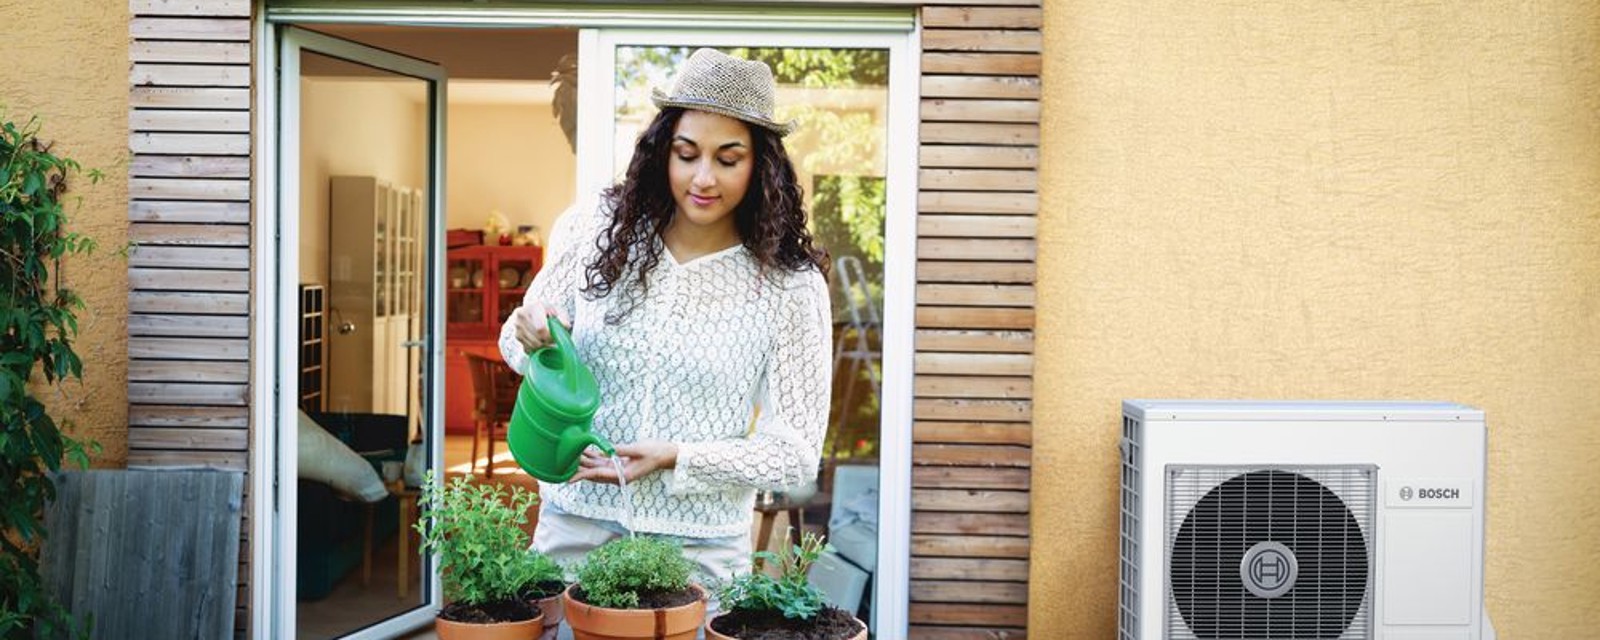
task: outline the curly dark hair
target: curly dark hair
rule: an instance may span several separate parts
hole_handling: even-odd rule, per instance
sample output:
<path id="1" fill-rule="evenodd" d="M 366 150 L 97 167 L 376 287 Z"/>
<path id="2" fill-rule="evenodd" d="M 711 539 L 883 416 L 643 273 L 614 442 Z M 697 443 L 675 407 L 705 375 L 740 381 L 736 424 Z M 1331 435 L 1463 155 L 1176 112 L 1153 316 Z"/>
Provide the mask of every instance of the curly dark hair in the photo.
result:
<path id="1" fill-rule="evenodd" d="M 586 269 L 587 283 L 581 291 L 592 299 L 607 296 L 620 286 L 630 298 L 616 315 L 608 315 L 607 323 L 619 323 L 649 291 L 648 275 L 659 263 L 663 246 L 654 241 L 665 233 L 677 209 L 668 179 L 668 163 L 676 127 L 685 109 L 664 108 L 639 137 L 623 182 L 606 189 L 603 195 L 613 211 L 609 227 L 595 240 L 599 253 Z M 780 136 L 764 127 L 750 126 L 754 164 L 749 189 L 734 211 L 736 229 L 743 245 L 754 255 L 762 272 L 771 278 L 781 270 L 799 271 L 814 267 L 826 277 L 828 270 L 828 253 L 816 244 L 808 228 L 802 190 Z M 630 263 L 637 263 L 637 272 L 623 282 Z"/>

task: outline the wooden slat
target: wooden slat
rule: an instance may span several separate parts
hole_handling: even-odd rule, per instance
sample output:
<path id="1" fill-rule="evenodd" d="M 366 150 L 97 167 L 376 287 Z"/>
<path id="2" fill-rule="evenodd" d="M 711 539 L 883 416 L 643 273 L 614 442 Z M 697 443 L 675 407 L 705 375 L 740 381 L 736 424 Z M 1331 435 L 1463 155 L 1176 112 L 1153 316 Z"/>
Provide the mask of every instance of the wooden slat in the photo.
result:
<path id="1" fill-rule="evenodd" d="M 999 604 L 1026 604 L 1028 595 L 1028 584 L 1018 582 L 981 582 L 966 580 L 912 580 L 910 584 L 910 599 L 914 602 L 994 603 Z"/>
<path id="2" fill-rule="evenodd" d="M 198 178 L 249 178 L 251 170 L 251 159 L 246 156 L 140 155 L 136 155 L 130 164 L 129 175 L 135 177 Z"/>
<path id="3" fill-rule="evenodd" d="M 920 107 L 920 116 L 923 121 L 1004 122 L 1038 123 L 1040 114 L 1040 102 L 1028 100 L 981 100 L 934 98 L 922 100 Z"/>
<path id="4" fill-rule="evenodd" d="M 919 306 L 916 311 L 916 328 L 985 329 L 1033 329 L 1035 310 L 1027 308 L 938 307 L 926 306 Z"/>
<path id="5" fill-rule="evenodd" d="M 1031 52 L 1036 53 L 1042 51 L 1042 33 L 1037 30 L 924 29 L 922 33 L 922 51 L 1009 52 Z"/>
<path id="6" fill-rule="evenodd" d="M 917 375 L 914 379 L 914 393 L 916 397 L 931 398 L 1013 399 L 1032 399 L 1032 380 L 1028 377 L 982 377 Z"/>
<path id="7" fill-rule="evenodd" d="M 219 383 L 240 383 L 249 381 L 251 365 L 247 362 L 199 362 L 184 360 L 146 360 L 134 359 L 128 363 L 128 379 L 132 381 L 147 382 L 196 382 Z"/>
<path id="8" fill-rule="evenodd" d="M 912 625 L 909 628 L 909 637 L 919 640 L 1026 640 L 1027 636 L 1026 630 L 1018 628 L 984 627 L 967 627 Z"/>
<path id="9" fill-rule="evenodd" d="M 997 307 L 1032 307 L 1035 303 L 1035 289 L 1032 285 L 968 284 L 917 284 L 916 289 L 917 304 L 931 305 Z"/>
<path id="10" fill-rule="evenodd" d="M 196 449 L 227 450 L 242 451 L 248 449 L 249 435 L 248 429 L 218 429 L 214 428 L 198 429 L 131 427 L 128 431 L 128 446 L 133 448 L 187 450 Z"/>
<path id="11" fill-rule="evenodd" d="M 989 421 L 1031 421 L 1031 400 L 978 400 L 956 399 L 915 399 L 913 405 L 913 418 L 921 420 L 966 420 Z"/>
<path id="12" fill-rule="evenodd" d="M 241 88 L 141 87 L 134 87 L 130 93 L 130 107 L 136 108 L 233 109 L 249 109 L 251 102 L 250 90 Z"/>
<path id="13" fill-rule="evenodd" d="M 954 262 L 924 260 L 917 263 L 917 279 L 918 283 L 931 282 L 973 282 L 1022 284 L 1034 282 L 1036 275 L 1036 265 L 1030 262 L 974 262 L 970 261 Z"/>
<path id="14" fill-rule="evenodd" d="M 127 340 L 129 357 L 133 359 L 145 358 L 191 360 L 231 360 L 240 361 L 247 360 L 249 355 L 249 341 L 241 339 L 136 337 L 131 337 Z"/>
<path id="15" fill-rule="evenodd" d="M 1028 564 L 1026 560 L 995 558 L 976 558 L 911 557 L 911 579 L 954 579 L 1026 581 L 1028 576 Z"/>
<path id="16" fill-rule="evenodd" d="M 1038 149 L 1033 147 L 946 145 L 922 145 L 919 151 L 919 166 L 926 168 L 981 168 L 1002 168 L 1037 169 L 1039 159 Z"/>
<path id="17" fill-rule="evenodd" d="M 932 465 L 1023 468 L 1031 466 L 1031 451 L 1028 447 L 1005 445 L 922 444 L 913 443 L 913 464 L 918 465 Z"/>
<path id="18" fill-rule="evenodd" d="M 130 33 L 135 39 L 166 40 L 245 41 L 250 41 L 251 29 L 251 21 L 247 19 L 202 18 L 135 17 L 130 20 Z"/>
<path id="19" fill-rule="evenodd" d="M 163 133 L 135 132 L 130 135 L 130 148 L 134 154 L 151 154 L 246 155 L 250 153 L 250 136 L 246 134 L 216 133 Z M 226 192 L 206 191 L 201 196 L 214 199 L 241 199 L 241 194 L 247 197 L 248 181 L 195 181 L 204 184 L 214 182 L 225 182 L 224 187 L 243 187 L 246 191 L 240 192 L 230 191 Z M 184 195 L 177 199 L 196 199 L 195 195 Z M 150 195 L 144 197 L 166 197 L 157 195 Z M 141 181 L 134 180 L 135 186 Z M 182 190 L 187 193 L 193 190 Z"/>
<path id="20" fill-rule="evenodd" d="M 250 272 L 242 270 L 153 269 L 136 267 L 129 269 L 128 282 L 131 288 L 143 290 L 250 292 Z"/>
<path id="21" fill-rule="evenodd" d="M 165 315 L 132 313 L 128 317 L 128 332 L 130 336 L 210 337 L 236 337 L 242 338 L 250 336 L 250 320 L 246 316 Z"/>
<path id="22" fill-rule="evenodd" d="M 251 0 L 130 0 L 129 4 L 130 14 L 137 16 L 186 16 L 209 17 L 249 17 L 251 13 Z"/>
<path id="23" fill-rule="evenodd" d="M 180 86 L 203 87 L 249 87 L 251 79 L 251 68 L 247 65 L 197 65 L 154 63 L 134 63 L 130 72 L 130 83 L 135 86 Z"/>
<path id="24" fill-rule="evenodd" d="M 918 241 L 918 258 L 936 260 L 1005 260 L 1030 261 L 1036 259 L 1036 245 L 1033 239 L 1005 239 L 971 238 L 948 239 L 942 238 L 925 238 Z"/>
<path id="25" fill-rule="evenodd" d="M 912 516 L 912 534 L 963 534 L 1005 536 L 1028 536 L 1030 532 L 1029 516 L 1024 514 L 919 512 L 913 511 Z"/>
<path id="26" fill-rule="evenodd" d="M 927 190 L 980 191 L 1036 191 L 1038 186 L 1038 175 L 1036 170 L 983 169 L 954 169 L 937 168 L 919 170 L 919 188 Z"/>
<path id="27" fill-rule="evenodd" d="M 163 62 L 170 63 L 243 64 L 247 64 L 252 60 L 248 42 L 155 41 L 135 41 L 130 44 L 130 61 L 137 63 Z"/>
<path id="28" fill-rule="evenodd" d="M 128 402 L 135 404 L 182 404 L 246 406 L 248 401 L 249 386 L 245 384 L 160 383 L 130 382 L 128 386 Z"/>
<path id="29" fill-rule="evenodd" d="M 1042 28 L 1043 16 L 1041 8 L 948 7 L 929 7 L 922 10 L 922 24 L 925 29 L 948 28 L 1034 29 Z"/>
<path id="30" fill-rule="evenodd" d="M 949 75 L 924 75 L 920 81 L 922 98 L 1001 99 L 1039 99 L 1042 93 L 1040 79 L 1036 77 L 1022 76 L 971 76 Z"/>
<path id="31" fill-rule="evenodd" d="M 909 607 L 909 623 L 914 624 L 955 624 L 978 625 L 1023 626 L 1027 624 L 1027 607 L 1023 605 L 928 603 L 912 602 Z"/>
<path id="32" fill-rule="evenodd" d="M 934 511 L 980 513 L 1029 513 L 1029 491 L 997 491 L 962 489 L 914 489 L 912 493 L 913 510 L 924 511 Z"/>
<path id="33" fill-rule="evenodd" d="M 920 352 L 914 355 L 914 371 L 918 376 L 927 375 L 1032 376 L 1035 358 L 1030 354 L 988 353 L 956 353 Z"/>
<path id="34" fill-rule="evenodd" d="M 971 238 L 978 237 L 1001 238 L 1034 238 L 1037 231 L 1037 218 L 1032 216 L 972 215 L 942 215 L 924 214 L 917 217 L 917 230 L 920 237 L 928 238 L 935 237 Z"/>
<path id="35" fill-rule="evenodd" d="M 241 471 L 246 470 L 249 453 L 241 451 L 221 451 L 199 450 L 182 451 L 160 450 L 130 449 L 127 456 L 128 467 L 132 469 L 149 468 L 205 468 Z"/>
<path id="36" fill-rule="evenodd" d="M 246 248 L 223 248 L 151 245 L 137 245 L 129 248 L 129 266 L 136 267 L 223 269 L 248 269 L 250 265 L 250 250 Z"/>
<path id="37" fill-rule="evenodd" d="M 250 203 L 234 202 L 156 201 L 131 201 L 129 208 L 129 220 L 134 222 L 207 223 L 246 224 L 250 222 Z"/>
<path id="38" fill-rule="evenodd" d="M 913 487 L 1002 489 L 1025 490 L 1031 488 L 1031 471 L 1025 468 L 964 467 L 951 466 L 916 466 L 913 470 Z"/>
<path id="39" fill-rule="evenodd" d="M 128 313 L 169 314 L 207 314 L 239 315 L 250 313 L 250 298 L 248 294 L 169 292 L 153 292 L 131 291 L 129 294 Z"/>
<path id="40" fill-rule="evenodd" d="M 1021 353 L 1032 353 L 1034 348 L 1033 333 L 1025 331 L 975 331 L 926 329 L 915 331 L 915 343 L 917 351 L 974 352 Z"/>
<path id="41" fill-rule="evenodd" d="M 245 427 L 249 426 L 249 409 L 242 407 L 215 407 L 135 404 L 128 407 L 128 419 L 130 424 L 138 426 L 163 427 L 220 428 Z"/>
<path id="42" fill-rule="evenodd" d="M 941 74 L 1004 76 L 1039 76 L 1042 68 L 1042 55 L 1035 53 L 965 53 L 934 52 L 922 54 L 921 60 L 923 73 Z"/>
<path id="43" fill-rule="evenodd" d="M 1039 124 L 1030 123 L 1010 124 L 936 122 L 923 122 L 920 126 L 920 139 L 923 144 L 940 143 L 994 145 L 1021 145 L 1038 146 L 1040 142 Z"/>
<path id="44" fill-rule="evenodd" d="M 135 109 L 130 114 L 129 125 L 132 130 L 147 132 L 218 132 L 249 133 L 251 124 L 249 111 L 218 111 Z"/>
<path id="45" fill-rule="evenodd" d="M 911 555 L 916 556 L 1025 558 L 1029 557 L 1030 539 L 1006 536 L 970 536 L 927 534 L 916 534 L 911 537 Z"/>
<path id="46" fill-rule="evenodd" d="M 136 222 L 129 225 L 128 239 L 131 244 L 174 245 L 248 246 L 250 239 L 250 228 L 245 225 L 170 224 L 164 223 L 146 223 Z"/>
<path id="47" fill-rule="evenodd" d="M 1034 193 L 937 192 L 923 191 L 918 194 L 918 212 L 923 213 L 958 213 L 981 214 L 1035 214 L 1038 210 L 1038 196 Z"/>
<path id="48" fill-rule="evenodd" d="M 962 421 L 951 422 L 939 421 L 920 421 L 913 424 L 913 441 L 917 443 L 988 444 L 996 444 L 1031 445 L 1032 428 L 1024 423 L 1001 423 Z M 919 382 L 929 376 L 917 376 Z M 1031 383 L 1031 378 L 1023 378 Z M 972 378 L 959 378 L 964 381 Z"/>

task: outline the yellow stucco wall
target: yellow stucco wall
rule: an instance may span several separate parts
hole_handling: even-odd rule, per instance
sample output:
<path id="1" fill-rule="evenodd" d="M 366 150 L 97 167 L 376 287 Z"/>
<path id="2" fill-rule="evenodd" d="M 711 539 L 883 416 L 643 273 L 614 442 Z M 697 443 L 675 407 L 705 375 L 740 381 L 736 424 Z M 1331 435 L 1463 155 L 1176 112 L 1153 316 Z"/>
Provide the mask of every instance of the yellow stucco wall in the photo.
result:
<path id="1" fill-rule="evenodd" d="M 68 261 L 63 267 L 69 284 L 80 292 L 88 307 L 79 314 L 81 333 L 75 347 L 84 362 L 84 381 L 46 390 L 55 415 L 77 423 L 77 434 L 97 440 L 105 448 L 95 466 L 119 467 L 125 463 L 127 436 L 127 351 L 126 347 L 127 263 L 117 252 L 127 239 L 128 81 L 128 3 L 99 0 L 0 0 L 0 106 L 9 120 L 24 121 L 33 114 L 42 118 L 42 139 L 55 142 L 54 152 L 106 172 L 106 179 L 92 187 L 86 177 L 78 179 L 69 195 L 82 196 L 81 206 L 69 211 L 71 228 L 94 238 L 101 248 L 91 257 Z"/>
<path id="2" fill-rule="evenodd" d="M 1047 2 L 1036 388 L 1069 390 L 1036 398 L 1030 637 L 1103 640 L 1115 631 L 1119 400 L 1129 397 L 1439 399 L 1481 406 L 1491 421 L 1486 601 L 1502 638 L 1593 638 L 1593 605 L 1600 600 L 1600 264 L 1600 1 L 1515 2 L 1496 0 L 1482 3 L 1390 2 Z"/>

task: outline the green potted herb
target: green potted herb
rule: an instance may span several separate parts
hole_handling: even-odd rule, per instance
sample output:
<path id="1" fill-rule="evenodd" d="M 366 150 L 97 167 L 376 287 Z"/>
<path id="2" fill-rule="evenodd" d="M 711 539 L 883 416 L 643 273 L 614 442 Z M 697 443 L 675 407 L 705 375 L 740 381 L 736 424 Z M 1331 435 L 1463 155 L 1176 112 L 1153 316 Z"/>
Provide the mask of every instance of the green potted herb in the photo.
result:
<path id="1" fill-rule="evenodd" d="M 518 591 L 520 599 L 528 602 L 539 610 L 543 617 L 543 631 L 540 636 L 541 640 L 554 640 L 560 623 L 563 619 L 562 597 L 568 585 L 565 581 L 563 569 L 553 560 L 539 552 L 530 549 L 524 554 L 527 565 L 521 576 L 522 586 Z"/>
<path id="2" fill-rule="evenodd" d="M 516 486 L 509 491 L 496 484 L 474 484 L 470 475 L 445 483 L 437 482 L 430 471 L 419 500 L 421 518 L 415 527 L 422 537 L 422 552 L 437 554 L 447 604 L 436 616 L 436 632 L 442 640 L 469 638 L 531 640 L 540 634 L 543 618 L 538 608 L 521 596 L 542 579 L 548 579 L 553 562 L 529 549 L 529 537 L 521 528 L 527 521 L 527 511 L 537 503 L 538 495 Z"/>
<path id="3" fill-rule="evenodd" d="M 707 625 L 707 638 L 725 640 L 759 638 L 766 640 L 864 640 L 867 636 L 866 625 L 850 614 L 828 604 L 825 595 L 807 580 L 807 569 L 828 547 L 821 536 L 807 532 L 801 535 L 800 542 L 777 553 L 761 552 L 754 555 L 778 567 L 777 577 L 759 571 L 739 576 L 719 589 L 718 594 L 723 611 Z"/>
<path id="4" fill-rule="evenodd" d="M 679 543 L 656 537 L 631 535 L 607 543 L 591 551 L 577 569 L 577 583 L 567 589 L 564 599 L 565 616 L 578 640 L 593 639 L 655 638 L 669 640 L 689 640 L 695 638 L 704 620 L 707 593 L 690 579 L 694 565 L 684 555 Z"/>

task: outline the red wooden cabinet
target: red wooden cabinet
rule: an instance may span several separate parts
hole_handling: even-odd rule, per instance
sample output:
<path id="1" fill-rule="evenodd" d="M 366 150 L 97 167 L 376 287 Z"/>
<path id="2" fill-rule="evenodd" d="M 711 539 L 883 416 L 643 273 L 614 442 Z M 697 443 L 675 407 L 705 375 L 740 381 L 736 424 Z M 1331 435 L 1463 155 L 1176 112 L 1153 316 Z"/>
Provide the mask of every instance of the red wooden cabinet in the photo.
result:
<path id="1" fill-rule="evenodd" d="M 506 318 L 520 305 L 526 289 L 542 266 L 543 247 L 477 245 L 448 250 L 445 273 L 446 307 L 445 419 L 447 432 L 472 433 L 473 390 L 464 351 L 498 358 L 497 342 L 500 329 Z"/>

